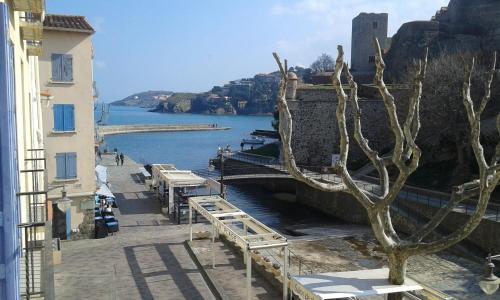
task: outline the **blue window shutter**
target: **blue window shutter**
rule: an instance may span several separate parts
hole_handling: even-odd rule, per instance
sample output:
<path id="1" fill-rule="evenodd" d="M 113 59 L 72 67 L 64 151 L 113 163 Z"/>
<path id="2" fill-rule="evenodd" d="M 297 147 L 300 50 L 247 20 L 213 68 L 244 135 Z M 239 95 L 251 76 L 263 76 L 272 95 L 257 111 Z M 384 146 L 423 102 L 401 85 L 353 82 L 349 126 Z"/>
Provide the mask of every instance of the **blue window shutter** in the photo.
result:
<path id="1" fill-rule="evenodd" d="M 59 104 L 55 104 L 53 105 L 54 125 L 54 131 L 63 131 L 65 130 L 64 123 L 64 105 Z"/>
<path id="2" fill-rule="evenodd" d="M 64 123 L 64 131 L 74 131 L 75 129 L 74 107 L 74 106 L 75 105 L 71 104 L 69 105 L 64 105 L 64 111 L 63 115 Z"/>
<path id="3" fill-rule="evenodd" d="M 77 153 L 66 153 L 66 178 L 76 178 L 77 176 L 76 154 Z"/>
<path id="4" fill-rule="evenodd" d="M 59 179 L 66 179 L 66 154 L 64 153 L 57 153 L 56 156 L 56 178 Z"/>
<path id="5" fill-rule="evenodd" d="M 61 54 L 53 54 L 51 55 L 52 65 L 52 80 L 57 81 L 62 81 L 62 65 L 63 55 Z"/>
<path id="6" fill-rule="evenodd" d="M 63 55 L 62 58 L 62 81 L 66 81 L 68 82 L 73 81 L 73 70 L 72 63 L 73 65 L 72 55 Z"/>

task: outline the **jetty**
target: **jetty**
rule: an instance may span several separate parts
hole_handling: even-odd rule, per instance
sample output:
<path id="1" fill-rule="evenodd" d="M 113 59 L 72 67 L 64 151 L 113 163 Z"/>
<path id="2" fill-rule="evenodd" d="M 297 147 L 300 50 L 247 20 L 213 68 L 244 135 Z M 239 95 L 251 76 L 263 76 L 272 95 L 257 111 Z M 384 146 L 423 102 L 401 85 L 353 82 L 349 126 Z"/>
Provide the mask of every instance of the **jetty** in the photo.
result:
<path id="1" fill-rule="evenodd" d="M 229 130 L 231 127 L 220 127 L 215 124 L 184 124 L 178 125 L 156 124 L 141 124 L 137 125 L 114 125 L 100 126 L 96 129 L 99 136 L 113 135 L 122 134 L 134 133 L 153 132 L 169 132 L 192 131 L 204 131 L 225 130 Z"/>

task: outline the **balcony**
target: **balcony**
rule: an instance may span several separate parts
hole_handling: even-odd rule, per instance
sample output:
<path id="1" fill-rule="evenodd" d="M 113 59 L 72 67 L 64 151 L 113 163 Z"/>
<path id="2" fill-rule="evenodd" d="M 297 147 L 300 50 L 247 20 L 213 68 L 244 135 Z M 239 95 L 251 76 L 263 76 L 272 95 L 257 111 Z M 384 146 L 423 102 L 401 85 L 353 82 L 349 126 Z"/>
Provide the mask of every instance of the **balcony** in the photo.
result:
<path id="1" fill-rule="evenodd" d="M 43 26 L 42 22 L 39 21 L 31 22 L 22 21 L 20 25 L 21 31 L 21 37 L 23 40 L 27 40 L 38 41 L 42 40 L 43 32 Z"/>
<path id="2" fill-rule="evenodd" d="M 42 44 L 39 42 L 28 42 L 27 45 L 27 52 L 28 56 L 41 56 L 43 52 L 42 49 Z"/>
<path id="3" fill-rule="evenodd" d="M 12 3 L 13 9 L 16 11 L 20 11 L 36 13 L 42 14 L 44 11 L 45 5 L 44 0 L 13 0 Z"/>

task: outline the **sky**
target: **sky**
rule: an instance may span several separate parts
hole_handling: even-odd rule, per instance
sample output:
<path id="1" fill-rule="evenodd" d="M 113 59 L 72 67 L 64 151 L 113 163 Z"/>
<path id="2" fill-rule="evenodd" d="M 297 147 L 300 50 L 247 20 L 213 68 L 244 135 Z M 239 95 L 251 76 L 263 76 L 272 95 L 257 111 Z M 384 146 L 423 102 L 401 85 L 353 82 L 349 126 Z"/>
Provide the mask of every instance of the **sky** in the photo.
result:
<path id="1" fill-rule="evenodd" d="M 235 79 L 251 77 L 259 73 L 268 73 L 278 69 L 271 53 L 275 51 L 283 58 L 287 58 L 290 66 L 308 66 L 323 52 L 336 58 L 336 47 L 343 44 L 348 59 L 350 51 L 352 19 L 361 12 L 387 12 L 389 16 L 389 36 L 394 35 L 403 23 L 416 20 L 429 20 L 439 8 L 448 4 L 447 0 L 230 0 L 47 0 L 47 13 L 85 16 L 96 30 L 93 40 L 95 52 L 94 73 L 100 93 L 100 100 L 106 102 L 118 100 L 135 93 L 150 90 L 168 90 L 178 92 L 201 92 L 210 90 L 214 85 L 221 85 Z"/>

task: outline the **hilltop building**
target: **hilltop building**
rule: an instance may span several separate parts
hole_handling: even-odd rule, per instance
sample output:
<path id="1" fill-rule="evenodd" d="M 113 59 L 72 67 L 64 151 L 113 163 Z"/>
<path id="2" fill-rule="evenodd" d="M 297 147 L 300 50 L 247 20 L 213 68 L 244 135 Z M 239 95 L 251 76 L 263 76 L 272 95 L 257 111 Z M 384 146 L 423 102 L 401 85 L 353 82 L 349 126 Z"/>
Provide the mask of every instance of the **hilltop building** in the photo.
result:
<path id="1" fill-rule="evenodd" d="M 51 230 L 44 179 L 45 163 L 41 108 L 49 95 L 40 91 L 39 78 L 39 64 L 38 57 L 41 53 L 41 44 L 43 35 L 42 22 L 44 15 L 44 1 L 8 1 L 0 0 L 0 127 L 3 131 L 0 135 L 0 288 L 0 299 L 18 300 L 22 298 L 53 299 L 52 247 Z"/>
<path id="2" fill-rule="evenodd" d="M 94 119 L 93 110 L 94 104 L 93 57 L 92 36 L 95 31 L 83 16 L 47 15 L 43 24 L 44 39 L 43 48 L 43 55 L 40 62 L 40 81 L 43 89 L 50 92 L 52 98 L 42 109 L 45 144 L 46 148 L 47 178 L 49 188 L 48 195 L 53 211 L 53 236 L 63 239 L 85 238 L 93 236 L 94 220 L 94 195 L 96 190 L 95 181 Z M 61 203 L 61 189 L 65 190 L 72 203 Z"/>

